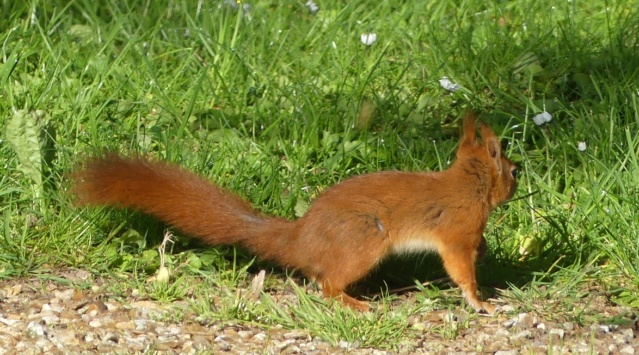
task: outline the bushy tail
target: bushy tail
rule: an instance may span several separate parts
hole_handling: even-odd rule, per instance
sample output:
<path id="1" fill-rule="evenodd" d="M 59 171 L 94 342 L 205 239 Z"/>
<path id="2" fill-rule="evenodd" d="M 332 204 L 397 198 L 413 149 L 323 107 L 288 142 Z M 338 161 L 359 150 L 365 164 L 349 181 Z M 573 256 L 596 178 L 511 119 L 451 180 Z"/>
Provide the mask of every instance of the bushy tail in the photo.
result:
<path id="1" fill-rule="evenodd" d="M 90 159 L 78 170 L 70 174 L 73 181 L 72 191 L 78 205 L 97 205 L 132 208 L 150 214 L 188 234 L 210 244 L 239 244 L 248 248 L 260 257 L 282 262 L 280 255 L 285 251 L 278 248 L 289 239 L 293 229 L 294 223 L 285 219 L 264 216 L 253 209 L 251 205 L 238 196 L 207 181 L 200 177 L 177 166 L 157 161 L 152 162 L 141 157 L 123 158 L 115 154 L 109 154 Z"/>

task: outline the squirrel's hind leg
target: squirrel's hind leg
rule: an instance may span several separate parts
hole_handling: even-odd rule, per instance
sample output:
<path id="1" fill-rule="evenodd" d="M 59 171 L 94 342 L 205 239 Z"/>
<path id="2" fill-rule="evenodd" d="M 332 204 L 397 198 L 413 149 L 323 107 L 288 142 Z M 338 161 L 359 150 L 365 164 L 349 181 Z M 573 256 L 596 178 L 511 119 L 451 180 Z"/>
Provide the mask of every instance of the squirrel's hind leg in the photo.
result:
<path id="1" fill-rule="evenodd" d="M 334 299 L 340 303 L 352 309 L 357 310 L 364 312 L 370 310 L 370 304 L 364 301 L 358 300 L 350 296 L 345 293 L 345 286 L 337 285 L 333 282 L 327 279 L 322 279 L 324 280 L 319 280 L 318 285 L 321 289 L 325 297 Z"/>

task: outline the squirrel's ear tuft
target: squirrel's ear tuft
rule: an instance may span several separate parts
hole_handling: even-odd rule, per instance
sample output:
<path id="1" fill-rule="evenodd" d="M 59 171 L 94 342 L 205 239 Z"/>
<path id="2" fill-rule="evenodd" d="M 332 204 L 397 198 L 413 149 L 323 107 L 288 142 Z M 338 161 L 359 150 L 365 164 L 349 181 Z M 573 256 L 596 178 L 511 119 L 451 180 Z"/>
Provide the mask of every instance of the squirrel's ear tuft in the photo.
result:
<path id="1" fill-rule="evenodd" d="M 464 118 L 463 125 L 463 134 L 460 147 L 472 147 L 477 145 L 477 141 L 475 121 L 475 112 L 468 110 Z"/>
<path id="2" fill-rule="evenodd" d="M 481 124 L 481 135 L 485 145 L 490 157 L 493 161 L 499 172 L 501 172 L 502 167 L 501 154 L 501 148 L 499 140 L 493 131 L 485 124 Z"/>

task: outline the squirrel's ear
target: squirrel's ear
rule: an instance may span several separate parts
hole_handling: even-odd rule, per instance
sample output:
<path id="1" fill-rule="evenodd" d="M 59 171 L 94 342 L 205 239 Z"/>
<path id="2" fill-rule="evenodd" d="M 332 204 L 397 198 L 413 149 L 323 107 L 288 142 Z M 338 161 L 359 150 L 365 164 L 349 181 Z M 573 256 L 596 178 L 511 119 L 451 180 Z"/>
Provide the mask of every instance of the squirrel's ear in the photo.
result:
<path id="1" fill-rule="evenodd" d="M 501 148 L 499 140 L 496 136 L 494 132 L 487 126 L 485 124 L 481 124 L 481 135 L 489 155 L 495 164 L 499 172 L 501 172 L 502 165 L 501 158 Z"/>
<path id="2" fill-rule="evenodd" d="M 463 134 L 460 147 L 471 147 L 477 145 L 477 140 L 475 122 L 475 115 L 473 111 L 468 111 L 464 119 L 463 124 Z"/>

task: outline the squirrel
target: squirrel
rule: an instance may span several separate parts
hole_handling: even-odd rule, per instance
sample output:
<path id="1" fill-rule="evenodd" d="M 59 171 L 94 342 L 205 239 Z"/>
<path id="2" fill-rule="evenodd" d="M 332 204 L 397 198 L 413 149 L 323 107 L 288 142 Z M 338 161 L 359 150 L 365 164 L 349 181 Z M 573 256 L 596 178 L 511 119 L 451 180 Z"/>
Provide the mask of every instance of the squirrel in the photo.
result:
<path id="1" fill-rule="evenodd" d="M 272 261 L 286 268 L 297 269 L 318 285 L 324 295 L 354 309 L 365 311 L 369 309 L 369 303 L 347 295 L 346 288 L 367 275 L 390 254 L 436 251 L 441 258 L 446 272 L 461 291 L 468 303 L 478 312 L 494 313 L 496 307 L 478 298 L 475 263 L 485 253 L 486 243 L 483 234 L 490 211 L 514 196 L 516 188 L 517 167 L 502 152 L 499 140 L 488 126 L 479 123 L 481 139 L 476 136 L 475 116 L 470 112 L 464 119 L 462 136 L 455 160 L 449 168 L 440 172 L 418 172 L 384 171 L 352 177 L 327 189 L 314 200 L 306 214 L 295 220 L 262 215 L 241 197 L 173 164 L 136 157 L 124 158 L 112 152 L 88 159 L 71 174 L 72 190 L 77 206 L 111 206 L 135 209 L 149 214 L 210 245 L 239 245 L 263 259 Z"/>

